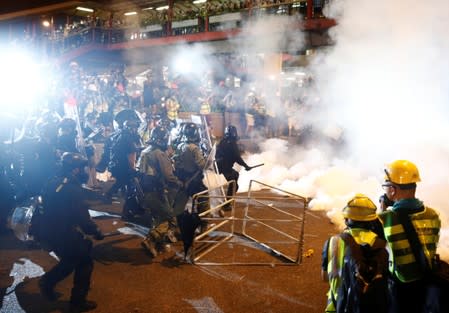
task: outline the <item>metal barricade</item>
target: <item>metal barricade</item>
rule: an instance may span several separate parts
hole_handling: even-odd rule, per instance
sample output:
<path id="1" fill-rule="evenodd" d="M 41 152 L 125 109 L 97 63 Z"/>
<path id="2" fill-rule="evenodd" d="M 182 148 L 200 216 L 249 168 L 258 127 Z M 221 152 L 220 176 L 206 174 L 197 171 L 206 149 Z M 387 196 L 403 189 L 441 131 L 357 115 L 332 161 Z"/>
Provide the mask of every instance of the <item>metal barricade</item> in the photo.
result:
<path id="1" fill-rule="evenodd" d="M 203 203 L 209 201 L 209 209 L 199 214 L 203 221 L 208 222 L 208 228 L 194 238 L 189 261 L 197 265 L 296 265 L 301 263 L 303 248 L 305 215 L 310 199 L 286 191 L 251 179 L 247 196 L 234 196 L 227 199 L 226 194 L 227 187 L 235 188 L 235 181 L 231 181 L 224 185 L 194 195 L 192 201 L 194 210 L 197 203 Z M 229 209 L 220 214 L 224 208 Z"/>

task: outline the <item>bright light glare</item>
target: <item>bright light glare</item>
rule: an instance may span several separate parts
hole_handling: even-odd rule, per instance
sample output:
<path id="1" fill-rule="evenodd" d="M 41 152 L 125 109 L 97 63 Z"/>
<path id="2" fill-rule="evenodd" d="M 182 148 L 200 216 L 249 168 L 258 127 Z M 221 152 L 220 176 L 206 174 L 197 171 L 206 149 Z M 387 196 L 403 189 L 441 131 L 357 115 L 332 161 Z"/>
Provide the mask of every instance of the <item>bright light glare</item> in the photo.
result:
<path id="1" fill-rule="evenodd" d="M 2 95 L 2 101 L 0 102 L 0 106 L 4 111 L 13 112 L 24 114 L 30 109 L 34 102 L 38 102 L 38 93 L 44 89 L 44 83 L 46 80 L 43 76 L 38 65 L 33 60 L 30 56 L 20 51 L 10 51 L 1 53 L 0 58 L 0 66 L 2 70 L 0 77 L 0 84 L 4 92 Z"/>
<path id="2" fill-rule="evenodd" d="M 77 7 L 76 9 L 80 11 L 88 12 L 92 12 L 90 13 L 94 12 L 94 10 L 90 8 L 82 7 Z"/>
<path id="3" fill-rule="evenodd" d="M 167 5 L 165 6 L 158 7 L 155 9 L 159 11 L 166 10 L 170 7 Z"/>
<path id="4" fill-rule="evenodd" d="M 48 20 L 44 20 L 42 23 L 43 26 L 46 27 L 50 27 L 50 22 Z"/>
<path id="5" fill-rule="evenodd" d="M 131 12 L 127 12 L 123 14 L 126 16 L 138 15 L 137 14 L 137 12 L 133 11 Z"/>
<path id="6" fill-rule="evenodd" d="M 208 0 L 197 0 L 193 1 L 193 4 L 199 4 L 204 3 Z"/>

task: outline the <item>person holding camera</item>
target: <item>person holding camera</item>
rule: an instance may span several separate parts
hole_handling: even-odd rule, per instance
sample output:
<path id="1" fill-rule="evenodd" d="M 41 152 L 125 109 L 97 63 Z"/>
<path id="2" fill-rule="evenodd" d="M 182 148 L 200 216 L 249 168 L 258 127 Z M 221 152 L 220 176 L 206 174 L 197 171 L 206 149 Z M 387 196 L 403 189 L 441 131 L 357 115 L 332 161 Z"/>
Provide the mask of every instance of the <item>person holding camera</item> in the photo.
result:
<path id="1" fill-rule="evenodd" d="M 390 266 L 391 278 L 392 312 L 405 313 L 419 312 L 434 312 L 425 308 L 427 288 L 427 277 L 433 264 L 439 238 L 441 223 L 438 213 L 433 209 L 427 206 L 415 196 L 417 183 L 421 181 L 419 171 L 415 164 L 407 160 L 396 160 L 386 166 L 384 170 L 385 176 L 385 181 L 382 186 L 386 193 L 380 200 L 389 207 L 378 215 L 383 224 L 384 232 L 392 257 L 392 266 Z"/>

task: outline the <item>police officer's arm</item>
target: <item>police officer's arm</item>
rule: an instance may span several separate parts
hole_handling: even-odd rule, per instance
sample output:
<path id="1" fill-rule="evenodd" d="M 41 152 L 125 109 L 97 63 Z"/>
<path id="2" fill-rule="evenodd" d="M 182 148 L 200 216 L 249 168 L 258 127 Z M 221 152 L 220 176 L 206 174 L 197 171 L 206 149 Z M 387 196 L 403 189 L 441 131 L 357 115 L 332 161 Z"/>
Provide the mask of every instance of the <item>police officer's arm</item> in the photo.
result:
<path id="1" fill-rule="evenodd" d="M 161 151 L 162 152 L 157 155 L 157 158 L 161 172 L 161 173 L 168 185 L 175 186 L 181 186 L 182 182 L 174 175 L 173 171 L 173 167 L 171 161 L 168 156 Z"/>
<path id="2" fill-rule="evenodd" d="M 128 154 L 128 161 L 130 168 L 135 169 L 136 167 L 136 159 L 137 153 L 135 152 L 133 152 Z"/>
<path id="3" fill-rule="evenodd" d="M 206 159 L 204 156 L 200 147 L 196 145 L 193 146 L 191 150 L 194 161 L 197 166 L 199 170 L 203 170 L 205 168 L 206 164 Z"/>
<path id="4" fill-rule="evenodd" d="M 251 169 L 242 158 L 237 143 L 233 143 L 230 147 L 231 151 L 230 152 L 233 157 L 235 162 L 240 165 L 243 166 L 246 170 L 250 170 Z"/>
<path id="5" fill-rule="evenodd" d="M 81 187 L 74 189 L 71 193 L 72 197 L 71 201 L 75 208 L 74 208 L 76 212 L 75 217 L 76 215 L 77 224 L 85 234 L 92 235 L 101 240 L 103 236 L 99 228 L 91 218 L 89 212 L 90 207 L 85 200 L 86 196 L 84 192 Z"/>
<path id="6" fill-rule="evenodd" d="M 136 167 L 139 171 L 140 172 L 145 174 L 146 172 L 147 166 L 148 168 L 148 162 L 147 155 L 144 150 L 137 161 Z"/>

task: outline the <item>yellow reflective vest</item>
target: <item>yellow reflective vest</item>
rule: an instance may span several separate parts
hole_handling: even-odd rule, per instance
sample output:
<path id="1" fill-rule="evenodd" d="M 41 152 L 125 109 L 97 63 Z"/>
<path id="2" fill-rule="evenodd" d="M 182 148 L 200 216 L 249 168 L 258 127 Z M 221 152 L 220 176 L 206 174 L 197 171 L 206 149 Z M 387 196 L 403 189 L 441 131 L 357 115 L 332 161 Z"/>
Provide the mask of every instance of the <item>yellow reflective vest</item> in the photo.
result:
<path id="1" fill-rule="evenodd" d="M 338 235 L 331 237 L 327 242 L 324 249 L 327 249 L 327 271 L 329 282 L 328 300 L 325 312 L 328 313 L 336 312 L 336 307 L 338 294 L 338 290 L 341 284 L 342 272 L 346 245 L 342 238 Z M 353 237 L 357 244 L 368 244 L 372 246 L 377 238 L 377 234 L 369 230 L 358 228 L 345 229 L 345 232 L 349 232 Z"/>
<path id="2" fill-rule="evenodd" d="M 418 280 L 422 278 L 422 273 L 421 268 L 415 258 L 403 227 L 398 217 L 398 213 L 393 210 L 387 210 L 379 215 L 384 227 L 384 231 L 390 252 L 390 271 L 400 282 L 410 282 Z M 432 260 L 435 255 L 439 238 L 439 234 L 441 223 L 439 216 L 432 208 L 424 207 L 423 211 L 408 215 L 409 216 L 415 229 L 427 260 L 432 267 Z"/>

